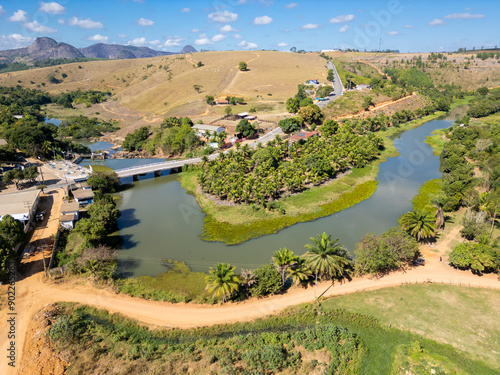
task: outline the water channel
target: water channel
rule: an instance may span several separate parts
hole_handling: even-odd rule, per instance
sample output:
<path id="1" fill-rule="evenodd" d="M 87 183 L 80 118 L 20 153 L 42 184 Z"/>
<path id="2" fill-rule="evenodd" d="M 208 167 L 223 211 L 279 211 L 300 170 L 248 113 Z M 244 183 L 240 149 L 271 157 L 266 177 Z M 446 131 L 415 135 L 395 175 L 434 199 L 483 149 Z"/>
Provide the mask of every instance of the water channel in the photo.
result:
<path id="1" fill-rule="evenodd" d="M 299 255 L 305 252 L 304 245 L 310 242 L 309 238 L 323 232 L 330 233 L 352 253 L 357 242 L 367 233 L 379 234 L 396 225 L 398 217 L 411 209 L 411 200 L 417 193 L 420 186 L 428 180 L 440 177 L 439 158 L 432 153 L 432 149 L 423 141 L 434 130 L 448 127 L 453 123 L 449 120 L 435 120 L 396 136 L 394 142 L 400 155 L 381 163 L 378 178 L 378 188 L 372 197 L 344 211 L 310 222 L 297 224 L 274 234 L 261 237 L 236 246 L 227 246 L 222 243 L 205 242 L 200 239 L 204 215 L 194 198 L 183 190 L 175 174 L 154 178 L 144 176 L 130 188 L 122 193 L 123 197 L 119 208 L 123 214 L 119 220 L 120 235 L 124 238 L 123 249 L 118 252 L 119 271 L 126 276 L 153 275 L 166 271 L 161 264 L 162 259 L 184 260 L 194 271 L 206 271 L 218 262 L 228 262 L 239 268 L 255 268 L 269 261 L 274 251 L 280 248 L 287 247 Z M 158 159 L 108 159 L 105 164 L 115 169 L 149 163 Z M 132 183 L 131 179 L 124 181 Z"/>

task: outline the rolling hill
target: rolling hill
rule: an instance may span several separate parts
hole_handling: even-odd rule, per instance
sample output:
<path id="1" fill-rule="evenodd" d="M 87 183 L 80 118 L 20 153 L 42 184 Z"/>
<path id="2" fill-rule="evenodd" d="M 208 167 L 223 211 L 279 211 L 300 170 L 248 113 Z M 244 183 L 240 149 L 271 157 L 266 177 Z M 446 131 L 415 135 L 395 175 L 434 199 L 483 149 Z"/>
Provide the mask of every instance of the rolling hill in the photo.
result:
<path id="1" fill-rule="evenodd" d="M 82 89 L 110 90 L 120 105 L 146 116 L 162 115 L 198 115 L 204 113 L 208 107 L 205 101 L 206 95 L 228 95 L 244 97 L 250 105 L 266 104 L 264 111 L 276 109 L 283 111 L 285 100 L 297 93 L 297 85 L 315 77 L 325 83 L 327 74 L 326 61 L 316 54 L 297 54 L 269 51 L 227 51 L 223 52 L 207 52 L 157 57 L 145 59 L 97 61 L 83 62 L 10 73 L 0 74 L 0 85 L 18 85 L 31 88 L 38 88 L 52 92 L 61 92 Z M 238 64 L 241 60 L 248 63 L 248 71 L 239 71 Z M 62 82 L 57 84 L 50 83 L 47 78 L 50 73 Z M 199 93 L 193 86 L 200 85 Z M 202 62 L 203 66 L 197 67 L 198 62 Z M 62 78 L 63 72 L 68 77 Z"/>

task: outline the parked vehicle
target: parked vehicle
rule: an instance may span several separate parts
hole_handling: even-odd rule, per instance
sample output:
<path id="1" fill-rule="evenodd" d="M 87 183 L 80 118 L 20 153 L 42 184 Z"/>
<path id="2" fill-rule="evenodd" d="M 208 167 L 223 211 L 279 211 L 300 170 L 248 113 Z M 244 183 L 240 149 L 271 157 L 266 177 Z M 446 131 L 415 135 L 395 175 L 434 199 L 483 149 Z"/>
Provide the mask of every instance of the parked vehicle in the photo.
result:
<path id="1" fill-rule="evenodd" d="M 421 258 L 417 258 L 417 259 L 413 261 L 413 264 L 417 266 L 424 266 L 425 264 L 425 259 Z"/>

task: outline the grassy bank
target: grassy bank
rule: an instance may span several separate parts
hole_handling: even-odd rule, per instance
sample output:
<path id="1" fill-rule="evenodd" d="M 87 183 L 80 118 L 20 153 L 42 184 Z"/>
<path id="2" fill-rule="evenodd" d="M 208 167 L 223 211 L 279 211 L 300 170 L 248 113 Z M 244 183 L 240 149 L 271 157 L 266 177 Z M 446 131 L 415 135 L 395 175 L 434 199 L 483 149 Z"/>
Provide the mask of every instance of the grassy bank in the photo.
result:
<path id="1" fill-rule="evenodd" d="M 314 374 L 319 373 L 346 374 L 384 374 L 397 373 L 442 374 L 446 373 L 495 374 L 494 370 L 479 362 L 472 360 L 468 354 L 448 345 L 444 345 L 430 339 L 422 339 L 421 335 L 394 328 L 369 316 L 337 309 L 321 308 L 321 315 L 311 303 L 294 307 L 276 316 L 249 322 L 192 329 L 150 330 L 127 318 L 90 307 L 60 304 L 57 319 L 50 329 L 48 337 L 58 353 L 65 352 L 71 364 L 67 374 L 75 374 L 84 372 L 101 373 L 112 367 L 118 373 L 181 373 L 264 374 L 279 373 Z"/>
<path id="2" fill-rule="evenodd" d="M 428 284 L 420 285 L 407 285 L 367 292 L 351 294 L 332 298 L 322 303 L 326 310 L 343 309 L 353 313 L 368 314 L 374 317 L 384 326 L 390 325 L 396 328 L 410 331 L 420 336 L 440 342 L 452 345 L 456 348 L 470 353 L 474 359 L 481 360 L 493 368 L 500 368 L 500 356 L 498 350 L 498 343 L 500 339 L 500 320 L 494 318 L 500 308 L 500 291 L 492 290 L 453 286 Z"/>
<path id="3" fill-rule="evenodd" d="M 371 164 L 361 169 L 353 169 L 350 173 L 325 184 L 282 199 L 286 215 L 275 212 L 269 212 L 262 209 L 256 210 L 246 205 L 221 205 L 217 204 L 200 191 L 196 179 L 197 171 L 183 172 L 179 178 L 183 187 L 191 194 L 195 196 L 205 215 L 202 239 L 209 241 L 219 241 L 228 244 L 236 244 L 265 235 L 275 233 L 282 229 L 298 223 L 312 221 L 335 213 L 350 207 L 368 198 L 375 192 L 377 184 L 375 180 L 378 173 L 380 163 L 398 154 L 390 137 L 402 132 L 412 129 L 442 116 L 444 111 L 394 127 L 378 133 L 385 140 L 385 148 L 379 157 Z"/>

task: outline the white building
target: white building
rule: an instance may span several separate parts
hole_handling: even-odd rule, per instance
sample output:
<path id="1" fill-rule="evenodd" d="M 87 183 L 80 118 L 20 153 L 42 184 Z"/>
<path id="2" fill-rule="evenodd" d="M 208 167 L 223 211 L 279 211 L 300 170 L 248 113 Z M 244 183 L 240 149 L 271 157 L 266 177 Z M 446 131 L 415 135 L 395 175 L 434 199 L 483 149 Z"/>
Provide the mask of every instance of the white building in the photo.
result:
<path id="1" fill-rule="evenodd" d="M 203 136 L 208 132 L 212 133 L 213 134 L 215 132 L 219 133 L 226 130 L 225 129 L 224 127 L 202 124 L 197 124 L 192 127 L 195 132 L 199 137 Z"/>
<path id="2" fill-rule="evenodd" d="M 25 231 L 29 230 L 29 223 L 33 221 L 35 217 L 39 199 L 40 190 L 26 190 L 13 193 L 3 194 L 0 195 L 0 220 L 7 214 L 20 221 L 25 225 Z"/>

